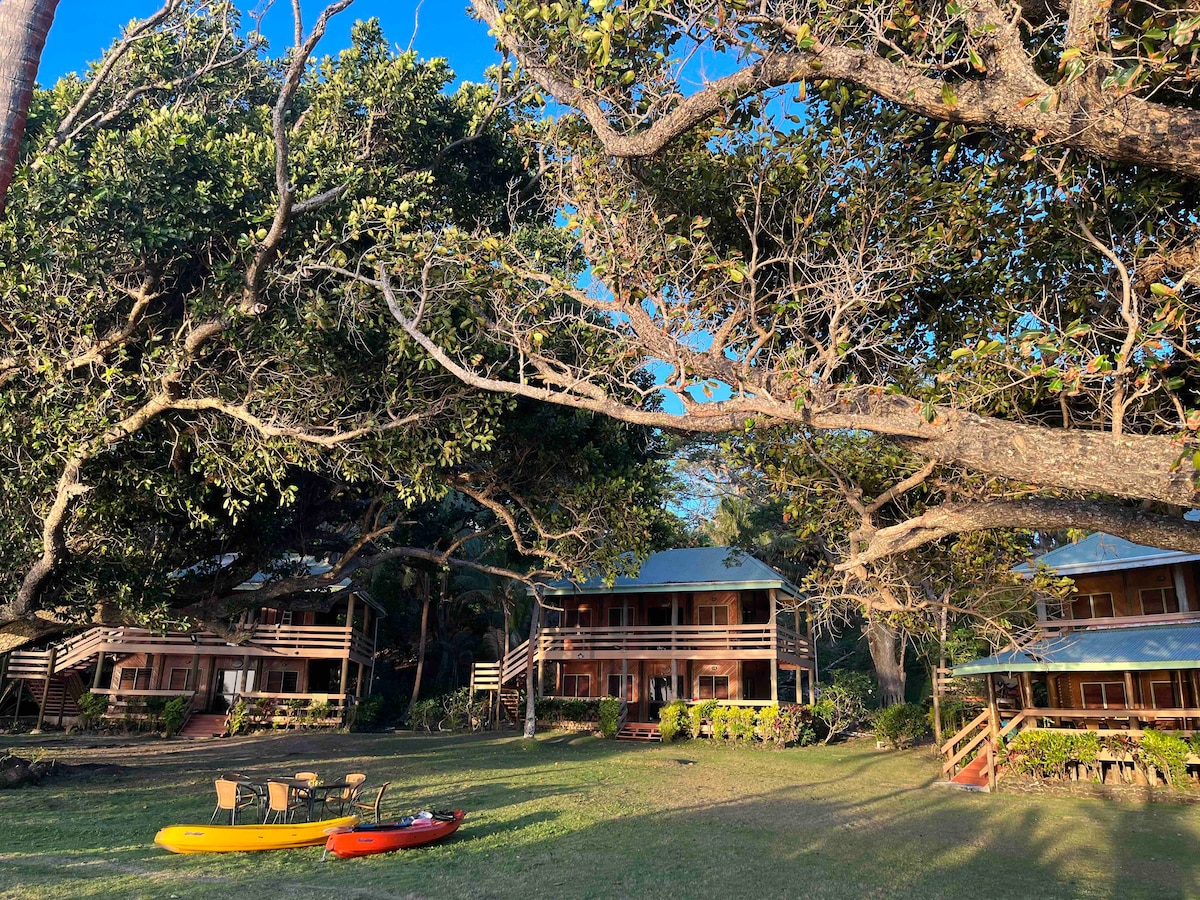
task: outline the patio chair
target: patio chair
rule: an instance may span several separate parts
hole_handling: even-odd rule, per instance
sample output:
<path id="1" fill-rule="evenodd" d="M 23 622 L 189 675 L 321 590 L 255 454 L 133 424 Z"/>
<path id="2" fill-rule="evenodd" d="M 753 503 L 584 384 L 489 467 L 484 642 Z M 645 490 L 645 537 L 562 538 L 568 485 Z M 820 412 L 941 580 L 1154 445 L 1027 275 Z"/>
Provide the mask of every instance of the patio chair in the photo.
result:
<path id="1" fill-rule="evenodd" d="M 310 783 L 316 782 L 320 776 L 315 772 L 309 772 L 297 772 L 294 777 L 298 780 L 306 781 Z"/>
<path id="2" fill-rule="evenodd" d="M 358 811 L 373 813 L 373 823 L 378 824 L 380 820 L 382 800 L 387 789 L 390 785 L 390 782 L 385 782 L 380 787 L 373 802 L 365 802 L 360 799 L 353 800 L 350 805 L 352 814 Z"/>
<path id="3" fill-rule="evenodd" d="M 237 812 L 256 803 L 256 798 L 253 793 L 242 788 L 237 782 L 223 779 L 215 779 L 215 785 L 217 796 L 217 804 L 209 824 L 214 823 L 221 812 L 227 810 L 230 814 L 230 825 L 236 825 Z"/>
<path id="4" fill-rule="evenodd" d="M 283 782 L 271 781 L 267 783 L 268 805 L 265 823 L 270 824 L 274 815 L 276 821 L 290 822 L 294 816 L 295 811 L 299 809 L 307 809 L 308 805 L 306 800 L 298 796 L 293 801 L 293 792 L 289 785 Z"/>
<path id="5" fill-rule="evenodd" d="M 352 773 L 345 776 L 344 781 L 348 786 L 340 792 L 326 797 L 325 802 L 328 808 L 337 807 L 339 816 L 344 814 L 346 806 L 359 800 L 367 776 L 362 773 Z"/>

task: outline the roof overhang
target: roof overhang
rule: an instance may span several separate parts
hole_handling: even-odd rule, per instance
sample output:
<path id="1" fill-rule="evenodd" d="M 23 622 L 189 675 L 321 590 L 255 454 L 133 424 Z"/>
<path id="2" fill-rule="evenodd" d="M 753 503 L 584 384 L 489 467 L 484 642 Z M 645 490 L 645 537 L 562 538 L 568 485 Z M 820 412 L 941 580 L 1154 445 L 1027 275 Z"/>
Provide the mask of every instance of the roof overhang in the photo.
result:
<path id="1" fill-rule="evenodd" d="M 654 593 L 701 592 L 779 589 L 793 598 L 802 599 L 803 595 L 796 586 L 784 580 L 768 581 L 718 582 L 688 582 L 647 585 L 634 584 L 630 585 L 553 587 L 548 585 L 542 589 L 543 596 L 571 596 Z"/>

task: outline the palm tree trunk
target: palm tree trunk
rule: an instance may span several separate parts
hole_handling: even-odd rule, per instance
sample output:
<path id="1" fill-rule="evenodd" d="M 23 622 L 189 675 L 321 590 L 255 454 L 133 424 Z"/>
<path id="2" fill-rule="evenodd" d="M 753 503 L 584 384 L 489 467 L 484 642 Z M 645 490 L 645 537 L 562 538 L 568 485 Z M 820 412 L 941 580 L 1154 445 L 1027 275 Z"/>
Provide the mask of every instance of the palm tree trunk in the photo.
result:
<path id="1" fill-rule="evenodd" d="M 423 572 L 420 576 L 420 583 L 422 587 L 423 599 L 419 641 L 416 674 L 409 709 L 411 710 L 418 700 L 422 677 L 427 636 L 428 617 L 431 598 L 431 588 L 429 575 Z"/>
<path id="2" fill-rule="evenodd" d="M 529 633 L 527 664 L 526 669 L 526 708 L 523 738 L 532 739 L 536 734 L 536 719 L 535 664 L 536 648 L 543 609 L 540 596 L 535 594 Z"/>
<path id="3" fill-rule="evenodd" d="M 58 5 L 58 0 L 4 0 L 0 5 L 0 213 L 2 213 L 15 170 L 41 55 Z"/>

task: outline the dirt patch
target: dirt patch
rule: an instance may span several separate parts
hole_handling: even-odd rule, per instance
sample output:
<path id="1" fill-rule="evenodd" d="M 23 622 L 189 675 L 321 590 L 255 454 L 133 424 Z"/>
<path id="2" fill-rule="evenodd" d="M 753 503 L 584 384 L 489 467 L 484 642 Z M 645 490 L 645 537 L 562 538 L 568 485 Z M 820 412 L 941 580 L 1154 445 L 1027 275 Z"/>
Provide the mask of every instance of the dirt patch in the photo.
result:
<path id="1" fill-rule="evenodd" d="M 27 759 L 10 753 L 0 758 L 0 789 L 16 788 L 31 785 L 36 786 L 51 778 L 59 779 L 68 778 L 88 778 L 102 776 L 119 776 L 127 774 L 127 768 L 109 764 L 81 764 L 73 765 L 54 760 Z"/>

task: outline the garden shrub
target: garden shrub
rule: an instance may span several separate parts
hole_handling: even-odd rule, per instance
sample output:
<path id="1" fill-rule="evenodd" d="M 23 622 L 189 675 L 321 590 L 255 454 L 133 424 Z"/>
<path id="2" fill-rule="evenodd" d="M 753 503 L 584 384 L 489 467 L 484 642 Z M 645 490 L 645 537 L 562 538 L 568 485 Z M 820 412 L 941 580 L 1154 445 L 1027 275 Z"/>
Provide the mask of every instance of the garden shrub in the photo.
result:
<path id="1" fill-rule="evenodd" d="M 615 697 L 605 697 L 599 701 L 598 723 L 599 729 L 605 738 L 614 738 L 618 730 L 621 706 L 621 700 Z"/>
<path id="2" fill-rule="evenodd" d="M 892 705 L 875 714 L 874 725 L 877 738 L 885 742 L 894 749 L 904 749 L 929 733 L 929 726 L 925 711 L 920 705 L 908 703 Z"/>
<path id="3" fill-rule="evenodd" d="M 440 717 L 440 703 L 435 699 L 425 699 L 413 704 L 409 710 L 408 717 L 410 726 L 415 730 L 421 730 L 432 731 Z"/>
<path id="4" fill-rule="evenodd" d="M 659 719 L 660 737 L 663 742 L 670 742 L 682 733 L 686 738 L 687 734 L 686 724 L 688 717 L 688 707 L 686 702 L 682 700 L 676 700 L 659 708 Z"/>
<path id="5" fill-rule="evenodd" d="M 162 731 L 168 738 L 178 733 L 183 724 L 186 702 L 183 697 L 176 697 L 171 699 L 164 705 L 162 713 Z"/>
<path id="6" fill-rule="evenodd" d="M 710 716 L 712 731 L 712 736 L 714 740 L 724 740 L 727 736 L 727 725 L 730 712 L 732 708 L 724 705 L 717 705 L 712 710 Z"/>
<path id="7" fill-rule="evenodd" d="M 108 696 L 94 694 L 90 692 L 85 692 L 77 699 L 77 705 L 80 711 L 80 727 L 88 731 L 97 726 L 108 709 Z"/>
<path id="8" fill-rule="evenodd" d="M 689 711 L 689 732 L 691 737 L 696 738 L 701 736 L 703 723 L 711 720 L 713 710 L 719 705 L 718 700 L 706 700 L 692 706 Z"/>
<path id="9" fill-rule="evenodd" d="M 384 706 L 384 696 L 376 694 L 372 694 L 365 698 L 357 705 L 354 725 L 354 729 L 360 731 L 368 730 L 379 725 L 382 719 Z"/>
<path id="10" fill-rule="evenodd" d="M 1176 786 L 1183 784 L 1186 779 L 1186 763 L 1191 747 L 1187 741 L 1176 735 L 1164 733 L 1153 729 L 1148 729 L 1144 732 L 1137 751 L 1137 758 L 1146 764 L 1152 765 L 1162 772 L 1169 785 Z"/>
<path id="11" fill-rule="evenodd" d="M 1020 774 L 1043 778 L 1066 778 L 1068 766 L 1074 763 L 1089 766 L 1093 764 L 1102 749 L 1101 738 L 1093 732 L 1086 731 L 1077 733 L 1030 730 L 1017 735 L 1001 751 L 1001 760 Z"/>
<path id="12" fill-rule="evenodd" d="M 228 719 L 228 731 L 231 736 L 237 735 L 248 729 L 249 721 L 249 712 L 246 702 L 242 699 L 238 699 L 233 706 Z"/>
<path id="13" fill-rule="evenodd" d="M 766 707 L 759 708 L 755 723 L 756 733 L 765 741 L 769 740 L 768 735 L 773 735 L 777 728 L 780 715 L 780 709 L 778 705 L 774 705 Z"/>
<path id="14" fill-rule="evenodd" d="M 754 739 L 755 733 L 756 710 L 751 707 L 730 707 L 726 720 L 726 730 L 729 738 L 734 741 L 741 742 L 748 742 Z"/>

